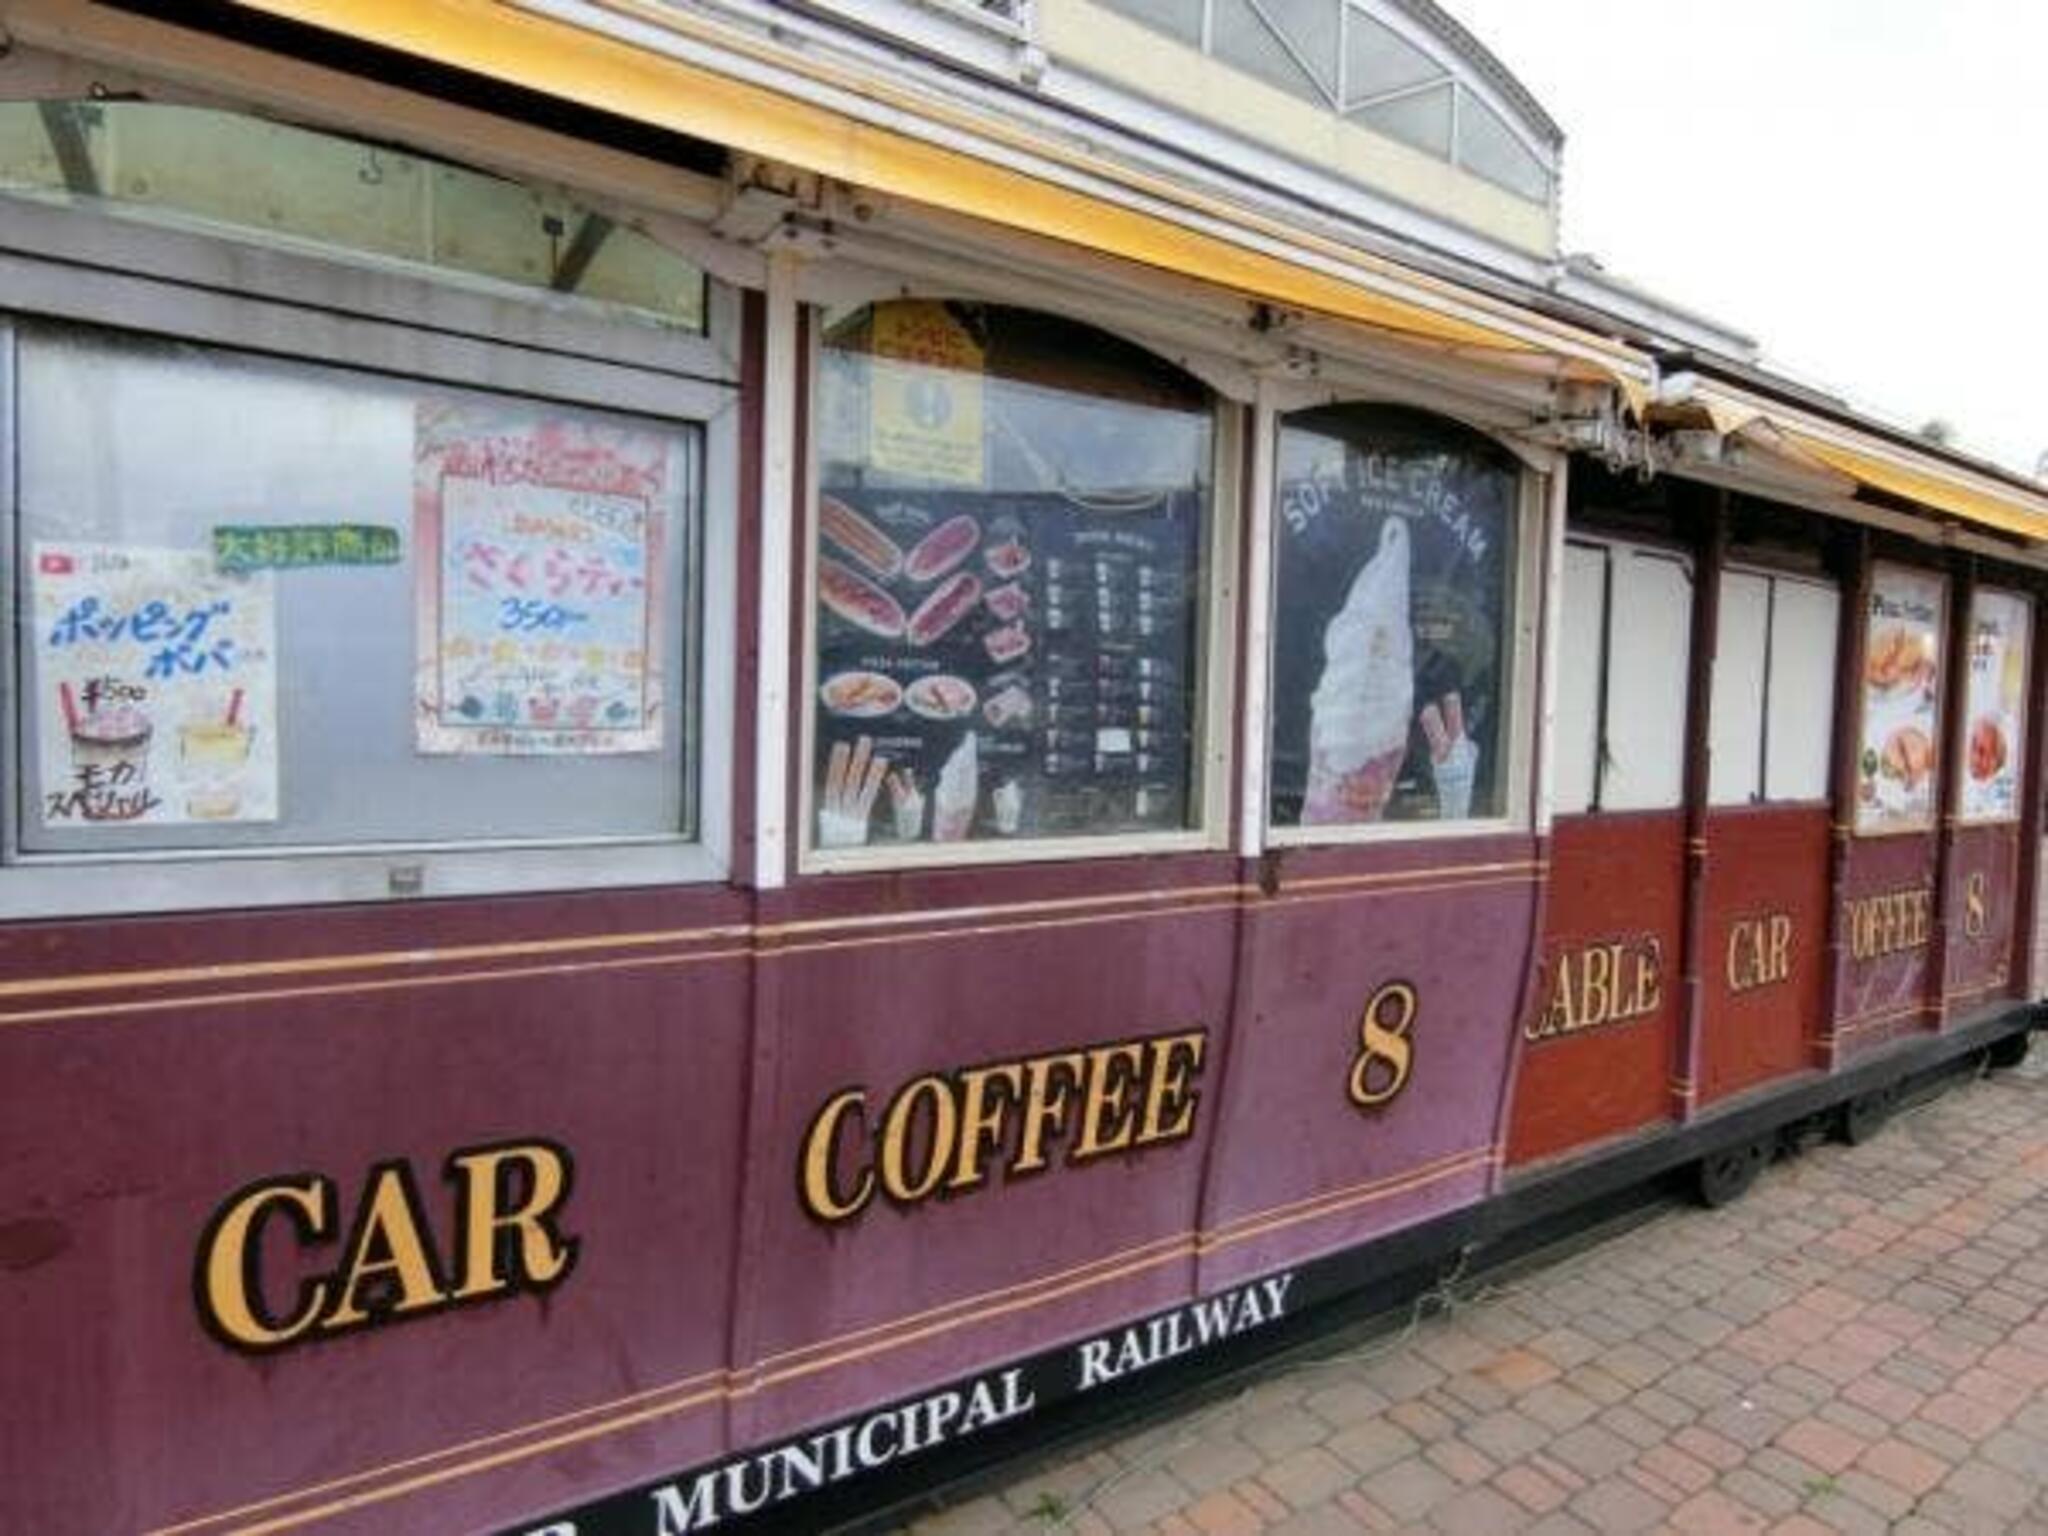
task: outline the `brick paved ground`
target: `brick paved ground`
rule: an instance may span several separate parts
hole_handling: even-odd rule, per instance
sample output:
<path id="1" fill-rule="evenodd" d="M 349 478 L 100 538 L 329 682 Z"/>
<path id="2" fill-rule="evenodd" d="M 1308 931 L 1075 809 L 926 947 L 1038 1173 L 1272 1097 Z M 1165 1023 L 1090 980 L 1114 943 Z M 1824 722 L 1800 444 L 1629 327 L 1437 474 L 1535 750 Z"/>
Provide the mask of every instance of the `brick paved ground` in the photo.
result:
<path id="1" fill-rule="evenodd" d="M 1052 1465 L 1022 1471 L 1002 1490 L 916 1523 L 915 1536 L 1010 1532 L 1207 1536 L 1414 1531 L 1442 1536 L 1647 1532 L 2048 1533 L 2048 1045 L 2023 1072 L 1966 1084 L 1904 1115 L 1863 1148 L 1818 1145 L 1776 1165 L 1744 1200 L 1719 1212 L 1681 1208 L 1562 1262 L 1472 1290 L 1449 1314 L 1320 1360 L 1298 1363 L 1241 1393 Z"/>

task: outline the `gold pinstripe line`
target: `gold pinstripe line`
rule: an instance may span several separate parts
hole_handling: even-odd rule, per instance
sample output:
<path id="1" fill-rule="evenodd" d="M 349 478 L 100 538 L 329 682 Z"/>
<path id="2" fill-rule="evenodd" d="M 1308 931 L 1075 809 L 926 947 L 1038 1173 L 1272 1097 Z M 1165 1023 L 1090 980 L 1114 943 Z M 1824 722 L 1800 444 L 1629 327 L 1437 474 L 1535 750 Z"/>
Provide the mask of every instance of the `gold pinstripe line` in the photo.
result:
<path id="1" fill-rule="evenodd" d="M 1990 994 L 2000 992 L 2009 988 L 2011 982 L 2007 979 L 1971 988 L 1967 988 L 1942 994 L 1942 1004 L 1980 999 Z"/>
<path id="2" fill-rule="evenodd" d="M 1194 915 L 1237 909 L 1246 903 L 1230 900 L 1168 908 L 940 929 L 918 934 L 882 934 L 763 948 L 747 946 L 674 955 L 633 956 L 549 965 L 505 967 L 420 976 L 371 979 L 308 987 L 271 987 L 219 993 L 196 992 L 104 1003 L 82 1003 L 0 1013 L 0 1029 L 71 1020 L 97 1019 L 197 1007 L 235 1005 L 565 975 L 678 966 L 749 957 L 767 960 L 808 954 Z M 1268 898 L 1250 907 L 1254 910 L 1396 894 L 1407 895 L 1528 883 L 1528 873 L 1492 878 L 1466 878 Z"/>
<path id="3" fill-rule="evenodd" d="M 729 1377 L 729 1371 L 720 1368 L 685 1379 L 487 1435 L 255 1501 L 212 1514 L 153 1529 L 148 1536 L 177 1536 L 356 1484 L 381 1475 L 404 1471 L 419 1465 L 526 1436 L 634 1404 L 692 1390 Z"/>
<path id="4" fill-rule="evenodd" d="M 0 1014 L 0 1029 L 64 1020 L 93 1019 L 187 1008 L 357 994 L 602 971 L 691 965 L 752 955 L 755 951 L 743 947 L 678 955 L 633 957 L 624 959 L 506 968 L 415 977 L 401 977 L 301 988 L 279 987 L 220 994 L 192 993 L 103 1004 L 80 1004 Z"/>
<path id="5" fill-rule="evenodd" d="M 1193 899 L 1257 896 L 1261 887 L 1244 882 L 1161 891 L 1137 890 L 1113 894 L 897 913 L 868 913 L 767 924 L 729 924 L 692 928 L 340 954 L 0 980 L 0 998 L 228 981 L 365 969 L 412 968 L 434 964 L 633 948 L 735 938 L 761 941 L 808 933 L 886 927 L 1040 912 L 1084 912 L 1123 904 L 1162 906 Z M 1495 862 L 1315 878 L 1287 884 L 1282 890 L 1346 887 L 1367 888 L 1469 875 L 1545 870 L 1545 860 Z"/>
<path id="6" fill-rule="evenodd" d="M 631 1412 L 378 1486 L 238 1529 L 239 1536 L 262 1536 L 592 1439 L 718 1400 L 737 1400 L 840 1365 L 854 1363 L 976 1322 L 1050 1302 L 1256 1235 L 1313 1220 L 1351 1206 L 1411 1191 L 1497 1159 L 1499 1150 L 1489 1145 L 1343 1192 L 1344 1204 L 1309 1210 L 1281 1206 L 1265 1225 L 1209 1242 L 1209 1234 L 1183 1234 L 1127 1250 L 1120 1264 L 1106 1260 L 1010 1288 L 1041 1293 L 1012 1296 L 1001 1290 L 986 1295 L 1005 1299 L 955 1318 L 934 1322 L 903 1336 L 878 1339 L 830 1357 L 779 1370 L 760 1373 L 760 1364 L 737 1371 L 703 1373 L 686 1381 L 587 1408 L 220 1512 L 153 1529 L 148 1536 L 180 1536 L 466 1451 L 505 1442 L 634 1403 L 646 1404 Z M 725 1381 L 670 1402 L 648 1400 L 721 1379 Z M 1242 1227 L 1256 1216 L 1243 1218 L 1216 1232 Z M 828 1344 L 862 1337 L 852 1333 Z"/>
<path id="7" fill-rule="evenodd" d="M 248 979 L 362 969 L 380 969 L 615 948 L 639 948 L 721 938 L 745 938 L 753 931 L 747 924 L 732 924 L 700 928 L 611 935 L 583 935 L 558 939 L 302 957 L 287 959 L 26 978 L 0 982 L 0 998 Z"/>
<path id="8" fill-rule="evenodd" d="M 1427 1172 L 1416 1171 L 1369 1186 L 1359 1186 L 1341 1197 L 1319 1201 L 1314 1209 L 1306 1209 L 1251 1225 L 1244 1218 L 1230 1228 L 1201 1238 L 1197 1249 L 1204 1254 L 1259 1236 L 1343 1212 L 1360 1205 L 1418 1190 L 1455 1175 L 1490 1165 L 1495 1157 L 1492 1147 L 1477 1149 Z"/>
<path id="9" fill-rule="evenodd" d="M 1186 1244 L 1188 1235 L 1184 1233 L 1158 1239 L 1063 1270 L 949 1302 L 915 1313 L 762 1357 L 733 1375 L 749 1375 L 853 1341 L 871 1338 L 1000 1299 L 1006 1299 L 1051 1284 L 1064 1282 L 1159 1249 Z"/>
<path id="10" fill-rule="evenodd" d="M 663 1417 L 720 1397 L 720 1391 L 712 1389 L 678 1402 L 642 1409 L 619 1420 L 567 1432 L 531 1446 L 512 1447 L 466 1463 L 415 1475 L 387 1487 L 373 1488 L 303 1510 L 294 1511 L 255 1524 L 235 1527 L 236 1536 L 263 1536 L 404 1495 L 449 1481 Z M 166 1536 L 165 1532 L 153 1532 L 150 1536 Z"/>
<path id="11" fill-rule="evenodd" d="M 1449 1164 L 1467 1162 L 1491 1148 L 1468 1148 L 1460 1151 L 1443 1155 L 1399 1172 L 1332 1190 L 1320 1191 L 1312 1195 L 1237 1217 L 1210 1229 L 1202 1235 L 1205 1241 L 1231 1233 L 1239 1227 L 1293 1214 L 1332 1200 L 1343 1199 L 1355 1192 L 1372 1190 L 1386 1184 L 1441 1169 Z"/>
<path id="12" fill-rule="evenodd" d="M 1850 1035 L 1889 1022 L 1895 1021 L 1931 1011 L 1932 1005 L 1924 999 L 1913 1003 L 1854 1017 L 1848 1020 L 1838 1021 L 1835 1027 L 1836 1037 Z"/>

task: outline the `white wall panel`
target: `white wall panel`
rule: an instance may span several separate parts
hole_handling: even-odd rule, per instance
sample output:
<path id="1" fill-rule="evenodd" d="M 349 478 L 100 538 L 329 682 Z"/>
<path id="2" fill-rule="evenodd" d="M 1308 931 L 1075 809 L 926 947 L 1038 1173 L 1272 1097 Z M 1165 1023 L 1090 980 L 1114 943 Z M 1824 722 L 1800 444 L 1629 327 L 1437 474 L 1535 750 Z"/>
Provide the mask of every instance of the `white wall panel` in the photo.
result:
<path id="1" fill-rule="evenodd" d="M 1724 570 L 1721 581 L 1709 735 L 1710 749 L 1709 802 L 1714 805 L 1747 805 L 1761 796 L 1765 693 L 1770 624 L 1771 580 L 1764 576 Z"/>
<path id="2" fill-rule="evenodd" d="M 1839 595 L 1833 587 L 1781 577 L 1775 584 L 1772 628 L 1765 793 L 1771 801 L 1827 799 L 1828 779 L 1835 699 L 1835 666 L 1839 619 Z"/>
<path id="3" fill-rule="evenodd" d="M 1605 624 L 1607 551 L 1601 547 L 1571 544 L 1566 547 L 1561 613 L 1555 742 L 1555 811 L 1559 814 L 1580 814 L 1592 807 L 1600 733 L 1599 694 Z"/>
<path id="4" fill-rule="evenodd" d="M 1607 756 L 1600 797 L 1603 810 L 1670 808 L 1682 804 L 1692 593 L 1691 572 L 1680 557 L 1619 546 L 1613 550 L 1606 733 Z"/>

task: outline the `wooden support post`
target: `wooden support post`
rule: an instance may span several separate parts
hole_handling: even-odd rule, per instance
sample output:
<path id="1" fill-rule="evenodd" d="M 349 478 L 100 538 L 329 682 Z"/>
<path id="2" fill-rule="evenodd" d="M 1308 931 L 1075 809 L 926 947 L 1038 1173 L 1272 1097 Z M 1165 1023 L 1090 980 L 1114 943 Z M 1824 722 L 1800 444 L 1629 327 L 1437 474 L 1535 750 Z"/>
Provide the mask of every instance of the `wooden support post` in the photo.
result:
<path id="1" fill-rule="evenodd" d="M 1721 573 L 1727 546 L 1729 492 L 1716 488 L 1703 493 L 1696 510 L 1694 585 L 1687 702 L 1684 783 L 1685 811 L 1685 872 L 1681 948 L 1681 1000 L 1671 1092 L 1673 1116 L 1683 1123 L 1698 1111 L 1704 1059 L 1704 1027 L 1706 1012 L 1706 882 L 1709 856 L 1707 825 L 1711 769 L 1711 705 L 1719 623 Z"/>
<path id="2" fill-rule="evenodd" d="M 1928 973 L 1924 990 L 1923 1018 L 1938 1030 L 1947 1024 L 1947 980 L 1950 943 L 1950 892 L 1956 836 L 1961 825 L 1958 768 L 1966 751 L 1970 645 L 1969 624 L 1976 583 L 1974 558 L 1968 558 L 1950 578 L 1944 638 L 1948 651 L 1942 670 L 1940 735 L 1941 747 L 1936 766 L 1936 860 L 1933 891 L 1934 920 L 1929 938 Z"/>
<path id="3" fill-rule="evenodd" d="M 2019 876 L 2013 954 L 2009 969 L 2019 997 L 2037 998 L 2048 979 L 2041 964 L 2036 928 L 2039 919 L 2041 874 L 2039 856 L 2043 831 L 2043 774 L 2048 755 L 2044 750 L 2044 724 L 2048 716 L 2048 667 L 2042 666 L 2043 646 L 2048 640 L 2048 605 L 2036 594 L 2033 602 L 2026 691 L 2025 758 L 2021 789 L 2022 803 L 2018 857 Z"/>
<path id="4" fill-rule="evenodd" d="M 1810 1037 L 1812 1066 L 1832 1072 L 1840 1050 L 1835 1023 L 1840 1013 L 1842 972 L 1848 961 L 1851 939 L 1845 890 L 1850 867 L 1861 729 L 1862 678 L 1871 586 L 1870 534 L 1861 525 L 1853 529 L 1849 569 L 1842 583 L 1833 744 L 1828 891 L 1828 936 L 1820 1013 Z"/>

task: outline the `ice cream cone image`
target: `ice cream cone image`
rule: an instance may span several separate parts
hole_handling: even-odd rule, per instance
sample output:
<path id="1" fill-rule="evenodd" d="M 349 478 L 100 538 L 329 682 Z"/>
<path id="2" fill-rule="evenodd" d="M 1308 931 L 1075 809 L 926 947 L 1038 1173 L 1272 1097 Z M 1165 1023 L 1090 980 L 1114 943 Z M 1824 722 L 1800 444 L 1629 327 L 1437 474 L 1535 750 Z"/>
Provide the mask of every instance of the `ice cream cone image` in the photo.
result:
<path id="1" fill-rule="evenodd" d="M 978 800 L 979 780 L 978 750 L 975 732 L 969 731 L 941 768 L 934 795 L 932 840 L 942 842 L 964 840 L 970 833 Z"/>
<path id="2" fill-rule="evenodd" d="M 1407 750 L 1414 693 L 1413 637 L 1410 622 L 1410 537 L 1405 521 L 1391 516 L 1382 527 L 1378 549 L 1354 580 L 1344 604 L 1324 632 L 1324 670 L 1311 699 L 1310 756 L 1302 819 L 1304 825 L 1337 825 L 1376 822 L 1386 809 Z"/>

